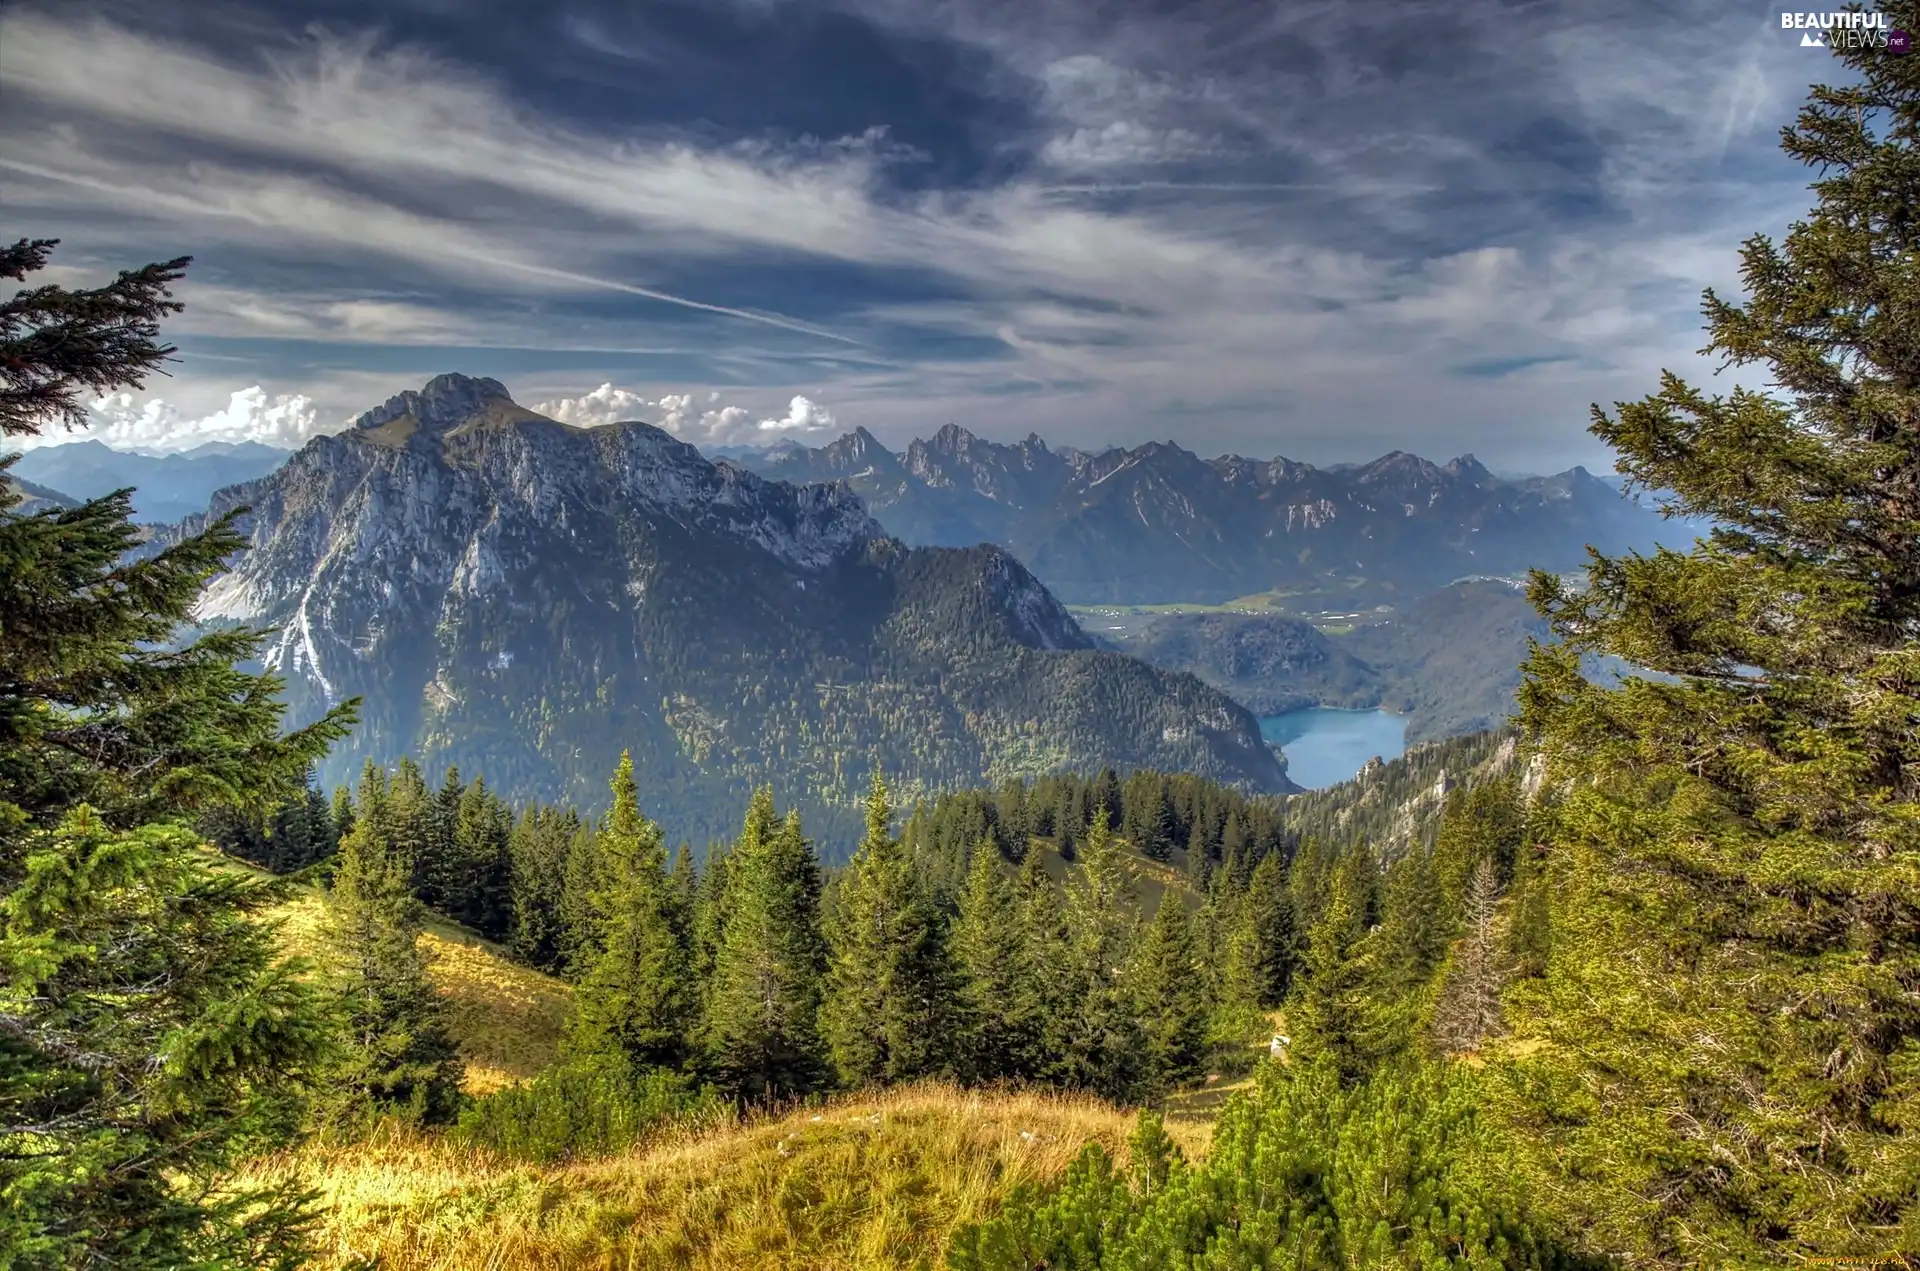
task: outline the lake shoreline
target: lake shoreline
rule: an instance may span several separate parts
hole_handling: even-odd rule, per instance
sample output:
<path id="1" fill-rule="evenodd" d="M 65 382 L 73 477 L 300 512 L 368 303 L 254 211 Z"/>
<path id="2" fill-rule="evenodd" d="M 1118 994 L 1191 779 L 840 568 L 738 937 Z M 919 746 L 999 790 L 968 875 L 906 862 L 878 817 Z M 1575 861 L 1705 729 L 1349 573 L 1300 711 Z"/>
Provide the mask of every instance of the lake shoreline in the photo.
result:
<path id="1" fill-rule="evenodd" d="M 1290 781 L 1306 790 L 1321 790 L 1354 778 L 1375 756 L 1388 762 L 1404 754 L 1411 714 L 1395 712 L 1382 707 L 1354 708 L 1315 706 L 1259 717 L 1261 736 L 1283 752 Z"/>

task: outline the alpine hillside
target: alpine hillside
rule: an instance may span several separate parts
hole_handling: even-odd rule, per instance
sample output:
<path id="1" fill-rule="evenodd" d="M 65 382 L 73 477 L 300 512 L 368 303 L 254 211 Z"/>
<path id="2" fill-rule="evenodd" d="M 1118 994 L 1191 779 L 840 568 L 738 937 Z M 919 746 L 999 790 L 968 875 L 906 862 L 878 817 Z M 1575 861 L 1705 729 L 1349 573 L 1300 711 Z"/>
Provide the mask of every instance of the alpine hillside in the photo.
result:
<path id="1" fill-rule="evenodd" d="M 330 703 L 363 696 L 362 724 L 318 774 L 327 785 L 404 753 L 480 773 L 504 793 L 593 802 L 623 747 L 647 775 L 651 811 L 678 833 L 697 836 L 728 828 L 750 787 L 767 783 L 829 831 L 879 764 L 904 792 L 1106 765 L 1190 771 L 1260 791 L 1289 790 L 1283 767 L 1244 708 L 1198 680 L 1099 649 L 1042 585 L 1001 548 L 913 549 L 888 536 L 847 487 L 773 482 L 636 422 L 575 429 L 520 408 L 496 380 L 443 375 L 368 412 L 343 434 L 315 439 L 269 476 L 217 493 L 208 511 L 157 537 L 161 543 L 241 505 L 250 546 L 200 599 L 199 618 L 277 627 L 265 660 L 285 677 L 293 717 L 313 718 Z"/>
<path id="2" fill-rule="evenodd" d="M 1661 517 L 1580 467 L 1548 477 L 1499 479 L 1470 455 L 1439 465 L 1398 450 L 1365 464 L 1319 468 L 1285 459 L 1203 458 L 1170 442 L 1092 453 L 1050 447 L 1036 435 L 1011 445 L 990 441 L 950 424 L 895 455 L 862 428 L 824 447 L 786 446 L 741 459 L 766 475 L 799 482 L 845 482 L 894 535 L 916 545 L 1000 544 L 1016 554 L 1058 597 L 1071 604 L 1215 602 L 1265 591 L 1340 591 L 1359 579 L 1385 595 L 1418 596 L 1465 576 L 1579 568 L 1591 543 L 1611 552 L 1691 535 L 1661 531 Z"/>

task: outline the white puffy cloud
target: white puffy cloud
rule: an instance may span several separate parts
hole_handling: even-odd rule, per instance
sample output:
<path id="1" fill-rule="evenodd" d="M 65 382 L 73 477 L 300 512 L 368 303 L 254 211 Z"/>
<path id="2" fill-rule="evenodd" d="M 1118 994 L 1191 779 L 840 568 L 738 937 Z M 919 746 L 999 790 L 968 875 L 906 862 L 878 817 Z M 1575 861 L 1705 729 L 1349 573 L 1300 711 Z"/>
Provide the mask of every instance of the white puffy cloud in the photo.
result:
<path id="1" fill-rule="evenodd" d="M 835 422 L 830 412 L 823 406 L 804 396 L 796 395 L 791 400 L 787 414 L 783 417 L 762 419 L 758 426 L 761 431 L 787 433 L 807 433 L 824 431 L 834 428 Z"/>
<path id="2" fill-rule="evenodd" d="M 25 447 L 95 440 L 118 449 L 157 452 L 183 451 L 210 442 L 236 443 L 251 441 L 283 448 L 297 448 L 322 430 L 313 399 L 302 394 L 269 396 L 260 385 L 231 392 L 226 408 L 196 417 L 159 397 L 138 401 L 127 391 L 100 397 L 87 404 L 88 423 L 77 429 L 54 428 L 36 437 L 17 439 L 14 444 Z"/>
<path id="3" fill-rule="evenodd" d="M 781 436 L 812 435 L 837 428 L 833 414 L 824 406 L 802 395 L 792 397 L 784 416 L 755 418 L 755 412 L 738 405 L 719 405 L 720 394 L 716 389 L 706 392 L 704 409 L 693 393 L 666 393 L 655 400 L 607 382 L 581 396 L 541 402 L 532 408 L 537 412 L 567 424 L 584 427 L 636 419 L 651 423 L 696 445 L 727 445 L 769 443 Z"/>
<path id="4" fill-rule="evenodd" d="M 617 388 L 608 382 L 579 397 L 559 399 L 540 403 L 532 407 L 536 412 L 563 423 L 579 427 L 586 427 L 643 418 L 651 414 L 656 404 L 637 393 Z"/>

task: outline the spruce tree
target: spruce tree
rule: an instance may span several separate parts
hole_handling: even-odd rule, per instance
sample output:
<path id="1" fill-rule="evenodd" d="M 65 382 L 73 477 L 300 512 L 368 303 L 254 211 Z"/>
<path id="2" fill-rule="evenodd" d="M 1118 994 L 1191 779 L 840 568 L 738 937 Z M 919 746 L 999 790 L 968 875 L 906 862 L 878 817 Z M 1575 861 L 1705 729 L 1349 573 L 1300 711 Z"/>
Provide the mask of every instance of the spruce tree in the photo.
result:
<path id="1" fill-rule="evenodd" d="M 1132 992 L 1142 1037 L 1145 1082 L 1150 1089 L 1164 1090 L 1198 1076 L 1204 1058 L 1208 1015 L 1204 983 L 1196 963 L 1185 902 L 1171 889 L 1163 893 L 1152 921 L 1144 929 L 1129 965 Z"/>
<path id="2" fill-rule="evenodd" d="M 1505 946 L 1507 959 L 1515 979 L 1535 979 L 1545 975 L 1551 947 L 1553 877 L 1548 865 L 1553 811 L 1551 801 L 1543 799 L 1534 810 L 1533 822 L 1541 828 L 1530 834 L 1517 853 L 1513 883 L 1511 887 Z"/>
<path id="3" fill-rule="evenodd" d="M 728 912 L 727 898 L 732 845 L 723 841 L 710 844 L 704 869 L 699 871 L 695 902 L 690 915 L 690 943 L 695 982 L 700 996 L 701 1015 L 704 1019 Z"/>
<path id="4" fill-rule="evenodd" d="M 696 909 L 699 903 L 700 885 L 699 871 L 695 865 L 690 845 L 683 840 L 676 849 L 669 878 L 669 890 L 690 938 Z"/>
<path id="5" fill-rule="evenodd" d="M 624 751 L 610 783 L 613 801 L 597 836 L 597 877 L 591 901 L 591 957 L 578 977 L 574 1011 L 565 1042 L 572 1056 L 617 1056 L 633 1070 L 682 1067 L 689 1059 L 696 1004 L 690 952 L 685 942 L 685 924 L 667 880 L 664 840 L 658 827 L 641 814 L 630 753 Z"/>
<path id="6" fill-rule="evenodd" d="M 1433 1041 L 1443 1051 L 1453 1053 L 1477 1051 L 1483 1042 L 1504 1032 L 1502 994 L 1512 973 L 1499 910 L 1501 895 L 1493 858 L 1484 856 L 1475 868 L 1463 902 L 1465 932 L 1452 952 L 1441 986 L 1433 1020 Z"/>
<path id="7" fill-rule="evenodd" d="M 1268 851 L 1249 875 L 1244 901 L 1257 969 L 1259 1003 L 1263 1006 L 1277 1006 L 1284 998 L 1290 986 L 1295 958 L 1295 937 L 1292 902 L 1288 892 L 1285 868 L 1279 851 Z"/>
<path id="8" fill-rule="evenodd" d="M 407 867 L 415 896 L 421 895 L 436 881 L 430 876 L 433 870 L 435 793 L 428 786 L 421 770 L 411 757 L 402 755 L 386 783 L 386 820 L 382 830 L 385 849 Z"/>
<path id="9" fill-rule="evenodd" d="M 1369 1050 L 1376 1058 L 1406 1051 L 1418 1041 L 1431 1008 L 1435 975 L 1446 955 L 1459 901 L 1443 897 L 1435 853 L 1415 843 L 1385 874 L 1380 925 L 1367 935 L 1357 954 L 1365 965 L 1364 1024 Z M 1492 867 L 1493 856 L 1482 855 L 1479 863 Z"/>
<path id="10" fill-rule="evenodd" d="M 1018 935 L 1014 945 L 1013 981 L 1006 1007 L 1007 1027 L 1016 1056 L 1015 1075 L 1032 1080 L 1049 1079 L 1059 1075 L 1072 1008 L 1067 935 L 1060 892 L 1045 869 L 1042 854 L 1030 851 L 1016 874 L 1011 902 Z"/>
<path id="11" fill-rule="evenodd" d="M 1265 1011 L 1267 980 L 1257 911 L 1245 891 L 1233 891 L 1230 872 L 1224 870 L 1216 875 L 1216 886 L 1208 901 L 1207 914 L 1214 946 L 1208 1032 L 1211 1041 L 1233 1053 L 1249 1047 L 1269 1033 L 1269 1021 Z"/>
<path id="12" fill-rule="evenodd" d="M 528 965 L 551 972 L 561 969 L 563 941 L 561 902 L 570 846 L 579 827 L 577 814 L 570 809 L 533 805 L 526 808 L 510 834 L 509 845 L 511 868 L 509 892 L 511 916 L 509 946 L 515 958 Z"/>
<path id="13" fill-rule="evenodd" d="M 821 1015 L 821 1031 L 840 1081 L 849 1086 L 905 1080 L 934 1072 L 947 1062 L 953 987 L 941 923 L 891 826 L 892 812 L 884 779 L 874 772 L 866 808 L 866 831 L 841 882 L 835 916 L 829 927 L 830 958 Z"/>
<path id="14" fill-rule="evenodd" d="M 1366 968 L 1359 951 L 1364 933 L 1350 896 L 1337 891 L 1310 930 L 1303 975 L 1286 1008 L 1292 1052 L 1307 1062 L 1324 1062 L 1347 1084 L 1359 1082 L 1371 1072 L 1375 1057 L 1368 1031 Z"/>
<path id="15" fill-rule="evenodd" d="M 1554 929 L 1543 992 L 1526 995 L 1515 1026 L 1525 1042 L 1516 1144 L 1593 1242 L 1647 1263 L 1781 1265 L 1920 1249 L 1920 660 L 1920 155 L 1920 58 L 1834 43 L 1849 83 L 1818 87 L 1783 137 L 1783 150 L 1816 170 L 1814 209 L 1779 242 L 1757 234 L 1741 250 L 1744 304 L 1706 292 L 1707 349 L 1734 365 L 1762 367 L 1771 388 L 1708 395 L 1668 373 L 1653 396 L 1593 413 L 1592 432 L 1615 448 L 1634 487 L 1667 492 L 1668 506 L 1716 526 L 1692 551 L 1593 559 L 1582 589 L 1539 575 L 1530 591 L 1561 642 L 1536 649 L 1526 669 L 1521 719 L 1546 756 L 1548 785 L 1565 793 L 1551 850 Z M 1663 677 L 1631 676 L 1614 688 L 1581 677 L 1585 654 L 1611 654 Z M 1893 28 L 1920 29 L 1920 4 L 1902 0 L 1879 6 Z"/>
<path id="16" fill-rule="evenodd" d="M 583 976 L 599 954 L 596 900 L 600 878 L 598 833 L 591 822 L 581 822 L 575 829 L 565 857 L 565 873 L 561 880 L 558 910 L 560 959 L 568 978 L 575 980 Z"/>
<path id="17" fill-rule="evenodd" d="M 1212 862 L 1210 856 L 1210 841 L 1207 836 L 1205 823 L 1197 819 L 1191 825 L 1186 848 L 1185 869 L 1189 885 L 1203 893 L 1207 889 L 1212 872 Z"/>
<path id="18" fill-rule="evenodd" d="M 352 831 L 354 823 L 354 809 L 350 790 L 344 785 L 335 787 L 330 804 L 333 840 L 336 844 Z"/>
<path id="19" fill-rule="evenodd" d="M 750 803 L 742 833 L 727 860 L 724 925 L 717 948 L 704 1029 L 707 1065 L 725 1086 L 743 1099 L 772 1099 L 809 1093 L 824 1083 L 825 1063 L 817 1027 L 825 950 L 820 931 L 821 881 L 817 862 L 796 813 L 777 821 L 770 789 L 761 788 Z"/>
<path id="20" fill-rule="evenodd" d="M 511 839 L 513 819 L 511 807 L 488 790 L 484 778 L 477 777 L 464 791 L 456 823 L 456 844 L 467 871 L 463 886 L 456 891 L 457 918 L 489 939 L 502 940 L 511 931 Z"/>
<path id="21" fill-rule="evenodd" d="M 967 1080 L 988 1081 L 1018 1075 L 1024 1047 L 1015 1013 L 1020 959 L 1020 930 L 1014 905 L 998 852 L 991 841 L 984 839 L 976 846 L 951 930 L 950 946 L 955 976 L 957 1067 Z"/>
<path id="22" fill-rule="evenodd" d="M 459 918 L 461 894 L 468 884 L 467 863 L 463 858 L 457 836 L 460 806 L 467 787 L 456 767 L 450 766 L 444 775 L 441 786 L 431 794 L 425 810 L 422 854 L 416 874 L 418 896 L 424 904 L 450 917 Z"/>
<path id="23" fill-rule="evenodd" d="M 1067 944 L 1064 972 L 1070 992 L 1058 1068 L 1065 1082 L 1117 1099 L 1129 1097 L 1141 1075 L 1140 1031 L 1126 989 L 1124 968 L 1132 949 L 1137 921 L 1133 881 L 1117 839 L 1109 831 L 1105 807 L 1097 807 L 1081 848 L 1078 863 L 1067 883 L 1065 909 Z"/>
<path id="24" fill-rule="evenodd" d="M 299 796 L 305 771 L 351 723 L 352 702 L 307 729 L 282 736 L 277 680 L 236 669 L 259 656 L 265 633 L 243 627 L 176 640 L 202 587 L 244 543 L 229 516 L 151 557 L 128 559 L 140 541 L 125 493 L 25 516 L 11 485 L 0 478 L 0 1250 L 11 1267 L 136 1266 L 289 1267 L 300 1260 L 307 1209 L 291 1188 L 233 1189 L 229 1173 L 240 1154 L 286 1141 L 329 1047 L 324 1009 L 313 987 L 282 957 L 262 914 L 282 893 L 212 866 L 185 825 L 219 807 L 253 819 Z M 168 295 L 185 259 L 128 272 L 99 290 L 36 286 L 0 303 L 0 436 L 32 435 L 85 420 L 84 396 L 135 388 L 173 352 L 158 341 L 158 320 L 180 308 Z M 0 249 L 0 275 L 19 281 L 46 265 L 53 241 L 23 241 Z"/>
<path id="25" fill-rule="evenodd" d="M 374 1117 L 390 1115 L 421 1124 L 446 1123 L 458 1113 L 463 1066 L 447 1028 L 445 1003 L 429 981 L 426 956 L 419 943 L 426 915 L 413 890 L 412 863 L 392 835 L 392 803 L 379 797 L 378 786 L 363 778 L 362 816 L 341 847 L 327 906 L 325 933 L 330 965 L 336 974 L 343 1005 L 344 1055 L 329 1081 L 326 1120 L 343 1129 L 365 1128 Z"/>

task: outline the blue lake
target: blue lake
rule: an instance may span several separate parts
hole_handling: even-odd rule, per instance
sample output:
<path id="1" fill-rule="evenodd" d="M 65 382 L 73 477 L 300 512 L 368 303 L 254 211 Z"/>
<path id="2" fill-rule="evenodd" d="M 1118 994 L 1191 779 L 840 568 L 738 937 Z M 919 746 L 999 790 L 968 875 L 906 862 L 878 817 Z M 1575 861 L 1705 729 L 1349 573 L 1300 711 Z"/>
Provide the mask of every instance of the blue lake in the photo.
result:
<path id="1" fill-rule="evenodd" d="M 1281 747 L 1288 761 L 1288 775 L 1297 784 L 1308 789 L 1321 789 L 1351 779 L 1374 755 L 1389 761 L 1404 753 L 1407 717 L 1380 710 L 1349 710 L 1311 708 L 1260 719 L 1262 736 Z"/>

